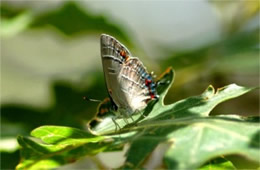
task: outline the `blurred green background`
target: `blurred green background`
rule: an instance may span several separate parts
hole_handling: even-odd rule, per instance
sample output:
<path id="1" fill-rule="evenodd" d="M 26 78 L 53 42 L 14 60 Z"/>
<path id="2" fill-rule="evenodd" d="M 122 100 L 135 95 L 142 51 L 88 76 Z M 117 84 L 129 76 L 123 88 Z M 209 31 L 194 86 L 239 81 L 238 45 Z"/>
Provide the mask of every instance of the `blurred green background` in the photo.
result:
<path id="1" fill-rule="evenodd" d="M 19 154 L 16 139 L 18 135 L 28 136 L 33 129 L 42 125 L 58 125 L 69 126 L 84 129 L 87 121 L 94 115 L 98 104 L 84 101 L 81 97 L 86 96 L 91 98 L 100 99 L 107 97 L 101 62 L 99 39 L 101 33 L 106 33 L 115 37 L 127 46 L 133 55 L 140 58 L 149 71 L 153 71 L 159 76 L 167 67 L 172 66 L 176 72 L 175 82 L 166 99 L 166 104 L 171 103 L 190 96 L 202 93 L 210 83 L 216 88 L 233 83 L 247 87 L 259 86 L 259 24 L 260 26 L 259 0 L 245 1 L 205 1 L 155 1 L 151 2 L 139 1 L 26 1 L 1 1 L 1 27 L 0 31 L 1 43 L 1 139 L 0 143 L 1 155 L 1 169 L 13 169 L 19 161 Z M 255 91 L 232 101 L 222 104 L 214 110 L 212 114 L 259 115 L 259 91 Z"/>

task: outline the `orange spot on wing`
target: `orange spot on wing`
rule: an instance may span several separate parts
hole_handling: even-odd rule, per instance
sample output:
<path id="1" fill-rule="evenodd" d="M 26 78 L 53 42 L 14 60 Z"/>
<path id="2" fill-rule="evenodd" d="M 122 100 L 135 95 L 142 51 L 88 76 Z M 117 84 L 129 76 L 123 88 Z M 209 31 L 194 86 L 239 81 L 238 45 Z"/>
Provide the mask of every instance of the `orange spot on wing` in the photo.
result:
<path id="1" fill-rule="evenodd" d="M 126 52 L 124 51 L 120 51 L 120 55 L 125 58 L 126 56 Z"/>
<path id="2" fill-rule="evenodd" d="M 120 55 L 126 60 L 130 59 L 129 58 L 129 54 L 128 56 L 126 52 L 122 50 L 121 52 L 120 50 Z"/>

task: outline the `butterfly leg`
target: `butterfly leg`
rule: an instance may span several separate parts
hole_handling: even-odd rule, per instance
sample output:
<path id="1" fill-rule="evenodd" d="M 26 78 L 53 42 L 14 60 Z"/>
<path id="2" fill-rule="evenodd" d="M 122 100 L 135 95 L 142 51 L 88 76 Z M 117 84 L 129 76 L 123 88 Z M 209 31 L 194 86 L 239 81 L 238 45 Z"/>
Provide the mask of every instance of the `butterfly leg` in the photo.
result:
<path id="1" fill-rule="evenodd" d="M 133 115 L 129 115 L 130 119 L 131 117 L 132 122 L 136 122 L 135 121 L 132 116 Z"/>
<path id="2" fill-rule="evenodd" d="M 132 121 L 132 123 L 136 126 L 137 126 L 137 122 L 135 121 L 131 115 L 130 116 L 130 117 Z"/>
<path id="3" fill-rule="evenodd" d="M 129 124 L 129 122 L 126 117 L 123 117 L 124 122 L 127 124 Z"/>
<path id="4" fill-rule="evenodd" d="M 142 118 L 146 118 L 147 116 L 143 114 L 142 115 L 141 114 Z"/>
<path id="5" fill-rule="evenodd" d="M 117 122 L 116 121 L 114 117 L 113 116 L 112 120 L 115 125 L 115 132 L 117 132 L 119 130 L 120 132 L 121 128 Z M 118 130 L 117 129 L 118 127 Z"/>

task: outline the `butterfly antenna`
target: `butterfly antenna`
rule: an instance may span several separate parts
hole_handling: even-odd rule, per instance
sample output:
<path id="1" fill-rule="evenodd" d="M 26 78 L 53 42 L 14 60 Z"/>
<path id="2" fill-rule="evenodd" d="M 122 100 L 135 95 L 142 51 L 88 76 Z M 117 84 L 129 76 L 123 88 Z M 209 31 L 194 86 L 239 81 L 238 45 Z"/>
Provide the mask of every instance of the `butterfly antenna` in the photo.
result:
<path id="1" fill-rule="evenodd" d="M 85 96 L 83 96 L 83 99 L 87 101 L 96 102 L 103 102 L 101 100 L 95 99 L 91 99 Z"/>

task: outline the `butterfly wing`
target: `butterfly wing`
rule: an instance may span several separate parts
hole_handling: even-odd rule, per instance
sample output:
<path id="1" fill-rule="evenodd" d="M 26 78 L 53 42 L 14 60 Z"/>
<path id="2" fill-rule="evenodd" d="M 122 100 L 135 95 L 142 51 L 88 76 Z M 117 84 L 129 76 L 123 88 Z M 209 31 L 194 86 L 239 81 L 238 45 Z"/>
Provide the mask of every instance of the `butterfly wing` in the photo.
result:
<path id="1" fill-rule="evenodd" d="M 124 63 L 120 73 L 119 82 L 120 82 L 122 91 L 127 94 L 127 101 L 129 108 L 127 109 L 131 112 L 129 113 L 134 112 L 137 110 L 141 110 L 145 108 L 147 104 L 147 102 L 153 98 L 151 95 L 153 90 L 154 92 L 155 90 L 155 83 L 152 82 L 152 78 L 150 74 L 149 74 L 141 61 L 137 58 L 133 57 L 128 60 Z M 148 80 L 151 80 L 151 83 L 148 83 Z"/>
<path id="2" fill-rule="evenodd" d="M 123 65 L 125 58 L 120 54 L 123 54 L 122 51 L 124 51 L 124 55 L 125 56 L 129 56 L 131 55 L 128 49 L 120 43 L 114 38 L 108 35 L 102 33 L 101 38 L 101 53 L 103 69 L 107 88 L 109 94 L 112 102 L 113 103 L 118 107 L 125 105 L 126 105 L 125 100 L 126 96 L 122 93 L 120 84 L 118 80 L 119 75 Z"/>
<path id="3" fill-rule="evenodd" d="M 155 95 L 155 85 L 152 80 L 152 78 L 143 65 L 141 61 L 137 58 L 131 56 L 131 54 L 127 48 L 114 38 L 108 35 L 102 34 L 101 37 L 101 54 L 103 67 L 107 88 L 110 96 L 117 107 L 125 113 L 122 114 L 129 115 L 133 113 L 146 107 L 148 101 L 156 97 L 152 96 Z"/>

